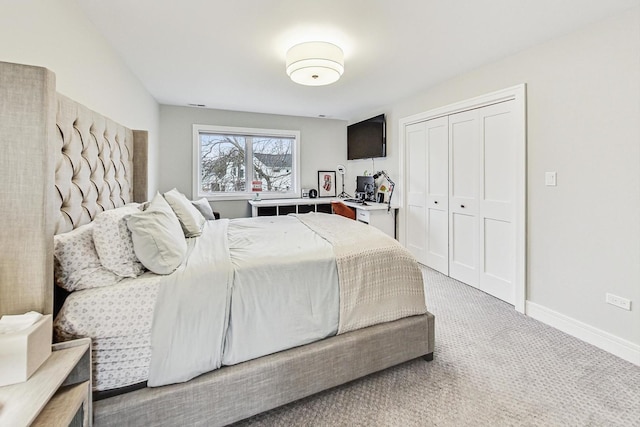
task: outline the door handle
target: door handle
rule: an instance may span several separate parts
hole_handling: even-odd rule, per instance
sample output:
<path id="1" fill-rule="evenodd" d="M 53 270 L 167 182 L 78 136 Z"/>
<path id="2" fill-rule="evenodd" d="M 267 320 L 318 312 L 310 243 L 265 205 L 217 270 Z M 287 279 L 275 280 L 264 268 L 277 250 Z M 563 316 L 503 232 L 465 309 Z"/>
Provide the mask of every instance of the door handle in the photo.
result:
<path id="1" fill-rule="evenodd" d="M 460 205 L 461 208 L 465 208 L 465 205 Z"/>
<path id="2" fill-rule="evenodd" d="M 438 204 L 438 201 L 434 201 L 435 204 Z"/>

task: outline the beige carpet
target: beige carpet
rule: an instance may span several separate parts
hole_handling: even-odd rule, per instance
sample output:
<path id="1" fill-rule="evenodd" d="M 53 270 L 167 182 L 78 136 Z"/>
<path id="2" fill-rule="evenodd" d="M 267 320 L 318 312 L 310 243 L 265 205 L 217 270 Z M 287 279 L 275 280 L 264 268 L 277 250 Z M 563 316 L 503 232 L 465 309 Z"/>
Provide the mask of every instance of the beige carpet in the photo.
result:
<path id="1" fill-rule="evenodd" d="M 490 296 L 433 271 L 425 269 L 427 307 L 436 315 L 436 348 L 434 361 L 429 363 L 419 359 L 304 399 L 238 423 L 238 426 L 567 426 L 640 426 L 640 368 L 599 349 L 518 313 L 510 306 Z"/>

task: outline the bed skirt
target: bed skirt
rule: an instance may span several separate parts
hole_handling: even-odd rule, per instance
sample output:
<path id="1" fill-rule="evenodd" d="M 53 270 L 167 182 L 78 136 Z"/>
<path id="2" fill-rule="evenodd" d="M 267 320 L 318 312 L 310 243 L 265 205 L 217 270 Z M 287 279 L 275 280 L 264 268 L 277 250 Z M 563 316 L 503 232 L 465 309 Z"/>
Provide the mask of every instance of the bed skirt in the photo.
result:
<path id="1" fill-rule="evenodd" d="M 191 425 L 205 425 L 209 426 L 226 425 L 401 363 L 423 356 L 432 357 L 434 349 L 434 315 L 427 313 L 373 326 L 332 337 L 313 343 L 220 369 L 200 376 L 188 382 L 153 388 L 146 388 L 95 402 L 94 407 L 94 426 L 148 425 L 160 426 Z"/>

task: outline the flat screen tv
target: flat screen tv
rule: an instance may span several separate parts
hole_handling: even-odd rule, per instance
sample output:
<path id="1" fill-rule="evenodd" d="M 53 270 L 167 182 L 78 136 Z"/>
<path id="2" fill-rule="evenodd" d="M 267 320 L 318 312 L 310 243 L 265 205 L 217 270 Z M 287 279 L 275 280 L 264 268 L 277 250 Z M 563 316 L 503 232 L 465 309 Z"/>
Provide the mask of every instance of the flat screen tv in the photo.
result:
<path id="1" fill-rule="evenodd" d="M 348 126 L 347 145 L 347 156 L 348 160 L 386 157 L 386 137 L 385 114 L 377 116 Z"/>

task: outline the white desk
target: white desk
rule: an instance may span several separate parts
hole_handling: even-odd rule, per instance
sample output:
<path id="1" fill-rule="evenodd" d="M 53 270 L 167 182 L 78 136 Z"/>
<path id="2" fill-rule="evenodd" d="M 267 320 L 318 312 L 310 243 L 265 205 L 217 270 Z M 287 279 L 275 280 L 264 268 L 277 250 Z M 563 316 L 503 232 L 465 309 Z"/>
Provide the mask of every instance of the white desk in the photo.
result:
<path id="1" fill-rule="evenodd" d="M 399 207 L 395 205 L 391 205 L 391 209 L 388 211 L 388 204 L 382 203 L 367 202 L 364 204 L 348 202 L 341 200 L 346 205 L 356 209 L 356 219 L 379 229 L 395 239 L 396 235 L 396 212 Z"/>
<path id="2" fill-rule="evenodd" d="M 332 213 L 331 201 L 340 201 L 346 205 L 356 210 L 356 219 L 379 229 L 395 239 L 396 235 L 396 217 L 398 206 L 392 204 L 390 212 L 386 203 L 365 202 L 366 204 L 347 202 L 342 199 L 336 198 L 300 198 L 296 199 L 283 199 L 249 200 L 249 203 L 252 207 L 252 216 L 261 216 L 284 215 L 291 213 L 296 213 L 319 212 Z"/>

